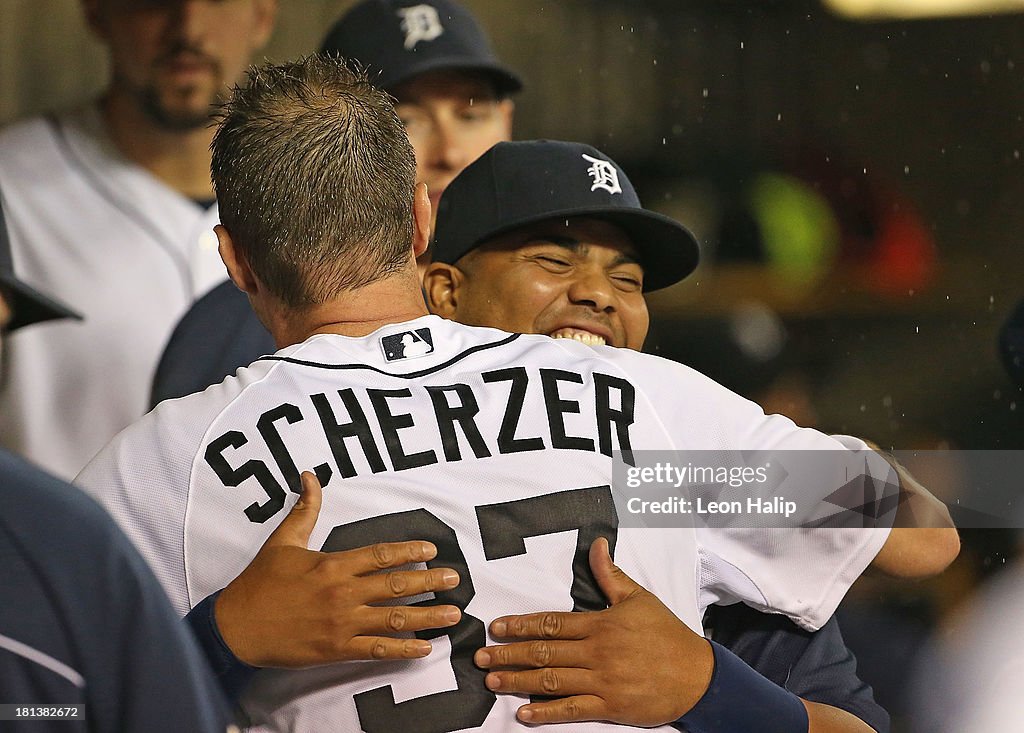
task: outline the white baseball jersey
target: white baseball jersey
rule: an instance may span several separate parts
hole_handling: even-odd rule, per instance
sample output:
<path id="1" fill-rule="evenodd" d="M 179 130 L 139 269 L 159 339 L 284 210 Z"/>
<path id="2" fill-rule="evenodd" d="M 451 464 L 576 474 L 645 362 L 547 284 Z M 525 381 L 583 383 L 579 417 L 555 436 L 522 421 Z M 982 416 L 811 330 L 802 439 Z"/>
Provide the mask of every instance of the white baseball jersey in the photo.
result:
<path id="1" fill-rule="evenodd" d="M 105 134 L 97 107 L 90 107 L 71 114 L 28 120 L 0 132 L 0 184 L 16 270 L 22 279 L 71 305 L 86 317 L 82 322 L 54 321 L 18 331 L 5 340 L 0 361 L 0 443 L 63 477 L 72 478 L 116 433 L 146 412 L 154 368 L 174 325 L 194 299 L 225 276 L 212 230 L 218 219 L 215 207 L 209 210 L 175 192 L 145 170 L 121 157 Z"/>
<path id="2" fill-rule="evenodd" d="M 809 628 L 822 624 L 885 540 L 886 530 L 752 530 L 738 533 L 680 528 L 619 528 L 610 489 L 613 450 L 838 447 L 830 437 L 793 426 L 682 365 L 635 352 L 469 327 L 428 315 L 358 339 L 321 334 L 252 364 L 202 393 L 164 403 L 118 436 L 78 477 L 78 483 L 103 502 L 140 546 L 182 614 L 240 574 L 293 503 L 301 470 L 314 470 L 324 485 L 324 504 L 309 547 L 338 551 L 381 541 L 428 539 L 440 549 L 430 566 L 456 568 L 463 579 L 457 589 L 428 596 L 423 603 L 453 603 L 465 611 L 458 626 L 430 634 L 435 650 L 425 660 L 342 664 L 301 671 L 262 670 L 242 701 L 253 723 L 281 730 L 445 731 L 519 729 L 513 714 L 524 698 L 492 695 L 483 685 L 484 673 L 471 663 L 474 651 L 490 642 L 485 628 L 497 615 L 605 607 L 587 563 L 587 548 L 599 534 L 611 539 L 617 564 L 656 595 L 698 634 L 704 606 L 713 598 L 739 599 L 786 614 Z M 620 725 L 580 724 L 551 730 L 622 731 Z"/>

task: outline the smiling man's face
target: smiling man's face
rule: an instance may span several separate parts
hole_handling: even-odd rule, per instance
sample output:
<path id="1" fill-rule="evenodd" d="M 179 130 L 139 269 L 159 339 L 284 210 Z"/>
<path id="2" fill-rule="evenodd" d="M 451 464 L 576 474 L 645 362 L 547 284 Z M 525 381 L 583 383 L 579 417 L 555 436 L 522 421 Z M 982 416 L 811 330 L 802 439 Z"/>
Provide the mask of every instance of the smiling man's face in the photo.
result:
<path id="1" fill-rule="evenodd" d="M 620 228 L 600 220 L 581 218 L 568 220 L 561 219 L 519 229 L 478 246 L 453 265 L 434 263 L 427 272 L 424 284 L 431 312 L 465 324 L 492 327 L 519 333 L 543 334 L 558 338 L 570 338 L 592 345 L 604 344 L 640 350 L 649 328 L 649 316 L 643 293 L 643 272 L 631 241 Z"/>

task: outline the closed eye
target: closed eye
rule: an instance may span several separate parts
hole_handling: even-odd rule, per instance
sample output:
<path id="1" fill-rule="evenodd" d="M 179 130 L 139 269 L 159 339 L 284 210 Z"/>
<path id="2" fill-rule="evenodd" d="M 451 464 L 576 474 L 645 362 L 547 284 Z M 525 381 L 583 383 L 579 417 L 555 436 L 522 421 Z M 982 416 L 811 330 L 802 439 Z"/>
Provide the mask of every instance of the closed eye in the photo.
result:
<path id="1" fill-rule="evenodd" d="M 536 259 L 546 263 L 561 267 L 570 267 L 571 263 L 565 259 L 551 256 L 549 255 L 537 255 Z"/>
<path id="2" fill-rule="evenodd" d="M 616 273 L 611 275 L 612 279 L 619 288 L 630 292 L 642 289 L 643 283 L 641 277 L 626 273 Z"/>
<path id="3" fill-rule="evenodd" d="M 470 99 L 469 104 L 461 107 L 458 111 L 458 115 L 461 120 L 468 122 L 481 122 L 490 120 L 495 114 L 496 106 L 493 100 L 485 99 Z"/>
<path id="4" fill-rule="evenodd" d="M 462 110 L 459 114 L 460 119 L 466 122 L 478 122 L 488 120 L 491 116 L 491 112 L 489 109 L 481 107 L 469 107 Z"/>

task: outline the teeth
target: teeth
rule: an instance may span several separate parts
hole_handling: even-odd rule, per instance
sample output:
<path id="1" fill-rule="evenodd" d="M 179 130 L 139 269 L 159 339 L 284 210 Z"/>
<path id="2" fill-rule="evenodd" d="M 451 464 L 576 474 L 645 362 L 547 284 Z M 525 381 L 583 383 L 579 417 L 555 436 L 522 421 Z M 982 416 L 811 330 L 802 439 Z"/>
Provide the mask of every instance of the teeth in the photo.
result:
<path id="1" fill-rule="evenodd" d="M 569 339 L 574 340 L 589 346 L 598 346 L 607 344 L 605 338 L 599 335 L 585 331 L 569 328 L 564 328 L 550 334 L 552 338 L 559 339 Z"/>

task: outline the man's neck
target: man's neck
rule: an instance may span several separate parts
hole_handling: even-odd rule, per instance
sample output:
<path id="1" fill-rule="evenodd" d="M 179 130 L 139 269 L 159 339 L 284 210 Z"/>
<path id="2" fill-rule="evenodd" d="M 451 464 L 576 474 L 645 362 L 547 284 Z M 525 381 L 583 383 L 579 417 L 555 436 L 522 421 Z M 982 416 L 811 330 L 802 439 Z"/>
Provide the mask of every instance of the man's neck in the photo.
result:
<path id="1" fill-rule="evenodd" d="M 275 309 L 267 318 L 261 318 L 273 337 L 278 349 L 301 342 L 316 334 L 337 334 L 352 337 L 365 336 L 382 327 L 411 320 L 428 314 L 415 269 L 408 268 L 403 272 L 355 291 L 350 291 L 333 301 L 296 312 Z"/>
<path id="2" fill-rule="evenodd" d="M 210 180 L 211 144 L 215 128 L 207 126 L 181 131 L 164 129 L 148 117 L 133 98 L 113 88 L 103 100 L 101 110 L 109 136 L 124 156 L 151 173 L 169 187 L 187 197 L 198 200 L 210 199 L 214 196 Z"/>

